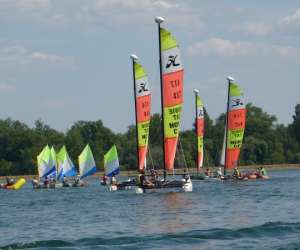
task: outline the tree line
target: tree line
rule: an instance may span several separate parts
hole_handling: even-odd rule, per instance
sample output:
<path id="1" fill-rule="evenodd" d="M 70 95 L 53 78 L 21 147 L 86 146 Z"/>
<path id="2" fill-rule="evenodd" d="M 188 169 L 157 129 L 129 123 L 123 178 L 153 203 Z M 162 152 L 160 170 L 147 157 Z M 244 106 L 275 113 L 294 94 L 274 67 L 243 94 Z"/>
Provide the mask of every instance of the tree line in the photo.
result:
<path id="1" fill-rule="evenodd" d="M 14 120 L 9 119 L 0 119 L 0 175 L 10 175 L 33 174 L 37 173 L 36 157 L 46 144 L 54 146 L 57 151 L 65 144 L 70 156 L 76 165 L 78 156 L 87 143 L 91 146 L 98 169 L 103 171 L 103 156 L 113 144 L 117 145 L 121 169 L 136 170 L 136 148 L 135 125 L 130 125 L 125 133 L 115 133 L 110 129 L 104 126 L 101 120 L 95 121 L 77 121 L 65 134 L 53 129 L 40 120 L 36 121 L 33 129 L 18 120 Z M 246 130 L 240 157 L 240 165 L 295 163 L 300 163 L 300 104 L 295 105 L 295 112 L 292 117 L 292 123 L 287 125 L 278 124 L 276 117 L 265 112 L 260 108 L 248 103 L 247 107 Z M 222 113 L 214 122 L 205 110 L 204 162 L 204 166 L 218 166 L 220 158 L 226 116 Z M 196 147 L 195 127 L 193 123 L 193 129 L 181 131 L 175 162 L 175 166 L 194 168 L 197 148 Z M 151 119 L 150 126 L 149 149 L 147 164 L 156 168 L 162 167 L 162 145 L 161 118 L 160 114 L 154 114 Z"/>

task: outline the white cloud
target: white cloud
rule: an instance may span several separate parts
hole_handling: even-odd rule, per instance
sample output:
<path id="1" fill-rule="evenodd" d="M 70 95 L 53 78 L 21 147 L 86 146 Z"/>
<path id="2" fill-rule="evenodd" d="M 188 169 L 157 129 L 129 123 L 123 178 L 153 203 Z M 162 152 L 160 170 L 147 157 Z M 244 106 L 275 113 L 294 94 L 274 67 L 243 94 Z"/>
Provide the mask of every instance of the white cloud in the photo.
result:
<path id="1" fill-rule="evenodd" d="M 287 16 L 280 20 L 281 27 L 282 26 L 296 26 L 300 27 L 300 9 L 298 9 L 295 13 L 289 16 Z"/>
<path id="2" fill-rule="evenodd" d="M 187 27 L 185 28 L 194 27 L 200 28 L 204 25 L 200 19 L 199 11 L 182 1 L 174 0 L 173 1 L 169 0 L 93 0 L 93 4 L 91 6 L 83 8 L 86 16 L 94 17 L 103 23 L 116 23 L 119 25 L 131 23 L 143 23 L 148 22 L 156 16 L 159 15 L 165 16 L 167 20 L 180 27 Z"/>
<path id="3" fill-rule="evenodd" d="M 263 22 L 251 22 L 243 24 L 240 28 L 237 29 L 247 34 L 259 36 L 265 36 L 270 34 L 272 30 L 270 26 Z"/>
<path id="4" fill-rule="evenodd" d="M 16 86 L 10 83 L 4 82 L 0 82 L 0 94 L 5 94 L 12 93 L 16 91 Z"/>
<path id="5" fill-rule="evenodd" d="M 192 45 L 188 49 L 188 53 L 191 55 L 205 55 L 203 56 L 213 55 L 221 57 L 246 57 L 254 56 L 262 58 L 266 56 L 269 57 L 273 56 L 277 56 L 283 59 L 292 60 L 300 60 L 300 49 L 295 47 L 287 46 L 272 45 L 263 43 L 248 42 L 240 41 L 233 41 L 227 40 L 220 38 L 212 38 L 202 42 L 198 42 Z"/>
<path id="6" fill-rule="evenodd" d="M 248 42 L 234 42 L 220 38 L 211 38 L 203 42 L 199 42 L 194 44 L 188 48 L 188 52 L 191 54 L 196 54 L 207 55 L 214 54 L 220 56 L 246 56 L 250 54 L 254 49 L 252 44 Z"/>
<path id="7" fill-rule="evenodd" d="M 69 66 L 73 63 L 71 61 L 64 57 L 39 51 L 34 51 L 26 48 L 22 46 L 12 46 L 0 48 L 0 63 L 2 67 L 12 67 L 20 71 L 46 71 L 55 67 L 64 67 Z"/>
<path id="8" fill-rule="evenodd" d="M 21 16 L 31 17 L 35 16 L 36 17 L 42 15 L 50 9 L 50 1 L 48 0 L 0 0 L 0 8 L 1 16 L 9 15 L 9 13 L 14 13 L 14 17 L 17 18 Z"/>

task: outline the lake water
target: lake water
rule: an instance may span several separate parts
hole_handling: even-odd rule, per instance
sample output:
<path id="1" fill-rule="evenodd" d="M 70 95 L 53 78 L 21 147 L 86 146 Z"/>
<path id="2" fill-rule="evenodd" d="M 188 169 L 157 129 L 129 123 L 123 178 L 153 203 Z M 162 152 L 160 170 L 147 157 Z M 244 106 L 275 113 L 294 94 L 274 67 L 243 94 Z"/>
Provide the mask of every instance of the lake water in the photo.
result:
<path id="1" fill-rule="evenodd" d="M 284 171 L 269 171 L 272 179 L 263 181 L 224 182 L 218 181 L 194 181 L 194 191 L 190 193 L 157 193 L 137 195 L 132 191 L 107 192 L 106 188 L 100 185 L 97 179 L 90 179 L 88 188 L 68 188 L 52 190 L 33 190 L 29 182 L 22 190 L 16 191 L 0 190 L 0 249 L 151 249 L 295 249 L 300 248 L 300 170 L 288 170 Z"/>

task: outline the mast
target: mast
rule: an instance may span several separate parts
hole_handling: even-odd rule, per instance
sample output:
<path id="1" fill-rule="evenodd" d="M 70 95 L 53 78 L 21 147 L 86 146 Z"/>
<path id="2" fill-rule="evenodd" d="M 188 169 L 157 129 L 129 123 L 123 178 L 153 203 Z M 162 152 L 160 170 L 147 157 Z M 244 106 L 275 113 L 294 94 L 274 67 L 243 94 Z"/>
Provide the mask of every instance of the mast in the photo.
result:
<path id="1" fill-rule="evenodd" d="M 197 104 L 197 100 L 199 92 L 199 90 L 198 89 L 194 89 L 195 99 L 195 131 L 197 143 L 196 146 L 197 144 L 196 155 L 196 163 L 197 175 L 199 175 L 199 166 L 198 168 L 199 161 L 198 146 L 199 148 L 198 133 L 198 120 L 197 122 L 198 116 Z"/>
<path id="2" fill-rule="evenodd" d="M 132 60 L 133 77 L 134 91 L 135 112 L 135 116 L 136 138 L 136 146 L 137 164 L 137 169 L 139 169 L 139 160 L 140 162 L 139 155 L 139 150 L 138 133 L 138 122 L 137 109 L 136 92 L 136 87 L 135 70 L 135 63 L 138 59 L 138 57 L 134 54 L 133 54 L 130 56 Z"/>
<path id="3" fill-rule="evenodd" d="M 165 154 L 164 137 L 165 139 L 164 130 L 164 112 L 163 103 L 164 105 L 163 96 L 163 86 L 162 69 L 162 65 L 161 46 L 161 39 L 160 26 L 163 21 L 164 23 L 164 18 L 160 17 L 156 17 L 155 20 L 155 21 L 158 25 L 158 29 L 159 47 L 159 57 L 160 75 L 161 94 L 161 105 L 162 123 L 162 136 L 163 154 L 163 160 L 164 178 L 164 182 L 166 179 L 167 173 L 165 163 Z"/>
<path id="4" fill-rule="evenodd" d="M 224 171 L 224 176 L 226 175 L 226 171 L 227 155 L 227 149 L 228 133 L 228 128 L 229 114 L 228 116 L 229 111 L 229 107 L 230 103 L 229 105 L 230 97 L 230 88 L 231 82 L 235 81 L 233 80 L 235 79 L 230 76 L 227 77 L 228 83 L 228 89 L 227 104 L 226 117 L 226 121 L 225 138 L 225 154 Z"/>

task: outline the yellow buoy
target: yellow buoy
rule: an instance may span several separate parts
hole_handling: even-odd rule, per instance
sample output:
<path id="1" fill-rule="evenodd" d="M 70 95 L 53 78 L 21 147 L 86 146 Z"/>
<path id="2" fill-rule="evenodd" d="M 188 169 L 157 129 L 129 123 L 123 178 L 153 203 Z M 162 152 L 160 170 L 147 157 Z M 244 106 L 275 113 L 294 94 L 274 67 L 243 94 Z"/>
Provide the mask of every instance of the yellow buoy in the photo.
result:
<path id="1" fill-rule="evenodd" d="M 21 178 L 13 185 L 5 187 L 8 189 L 19 190 L 26 182 L 27 181 L 23 178 Z"/>

